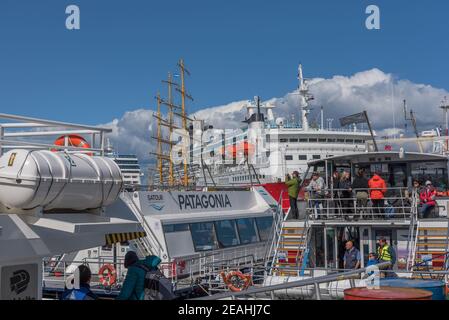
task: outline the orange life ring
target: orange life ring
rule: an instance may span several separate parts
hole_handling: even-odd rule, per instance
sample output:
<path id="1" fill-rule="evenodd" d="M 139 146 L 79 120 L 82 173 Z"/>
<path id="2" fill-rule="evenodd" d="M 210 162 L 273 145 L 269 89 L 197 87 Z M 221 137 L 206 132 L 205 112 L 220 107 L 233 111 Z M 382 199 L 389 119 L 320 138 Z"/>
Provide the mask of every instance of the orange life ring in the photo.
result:
<path id="1" fill-rule="evenodd" d="M 223 271 L 221 274 L 222 277 L 225 284 L 226 284 L 230 291 L 235 292 L 239 292 L 245 290 L 251 285 L 252 281 L 251 275 L 246 275 L 239 271 L 232 271 L 227 274 L 226 275 Z"/>
<path id="2" fill-rule="evenodd" d="M 100 283 L 104 286 L 109 287 L 116 283 L 116 271 L 114 267 L 110 264 L 104 264 L 100 269 L 98 273 Z"/>
<path id="3" fill-rule="evenodd" d="M 75 134 L 70 134 L 68 135 L 64 135 L 59 137 L 55 140 L 54 145 L 59 146 L 65 146 L 66 144 L 66 138 L 67 140 L 67 146 L 69 146 L 88 149 L 92 147 L 90 145 L 82 136 Z M 52 151 L 56 151 L 54 148 Z"/>

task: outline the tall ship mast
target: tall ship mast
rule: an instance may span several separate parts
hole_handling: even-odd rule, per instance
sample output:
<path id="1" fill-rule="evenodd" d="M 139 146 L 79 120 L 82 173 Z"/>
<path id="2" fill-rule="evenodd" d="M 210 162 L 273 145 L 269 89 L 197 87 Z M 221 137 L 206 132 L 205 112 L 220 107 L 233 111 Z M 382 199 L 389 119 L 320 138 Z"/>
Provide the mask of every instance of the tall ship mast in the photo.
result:
<path id="1" fill-rule="evenodd" d="M 182 158 L 182 163 L 176 166 L 172 155 L 173 147 L 178 143 L 171 140 L 176 129 L 181 129 L 185 132 L 190 132 L 192 127 L 188 124 L 192 121 L 187 115 L 187 100 L 193 101 L 193 97 L 187 92 L 185 81 L 186 77 L 191 75 L 185 65 L 183 59 L 180 59 L 177 65 L 179 73 L 174 75 L 169 71 L 167 79 L 161 82 L 167 85 L 167 99 L 162 98 L 159 91 L 156 96 L 157 106 L 157 113 L 152 115 L 157 121 L 157 135 L 152 137 L 157 143 L 156 148 L 156 152 L 150 152 L 156 159 L 156 168 L 149 168 L 150 185 L 150 189 L 160 189 L 177 187 L 188 188 L 192 183 L 192 177 L 190 165 L 188 159 L 189 147 L 183 143 L 177 155 Z M 180 105 L 174 103 L 173 90 L 179 93 L 180 99 Z M 162 106 L 166 106 L 166 118 L 163 117 Z M 180 83 L 174 81 L 173 76 L 180 77 Z"/>

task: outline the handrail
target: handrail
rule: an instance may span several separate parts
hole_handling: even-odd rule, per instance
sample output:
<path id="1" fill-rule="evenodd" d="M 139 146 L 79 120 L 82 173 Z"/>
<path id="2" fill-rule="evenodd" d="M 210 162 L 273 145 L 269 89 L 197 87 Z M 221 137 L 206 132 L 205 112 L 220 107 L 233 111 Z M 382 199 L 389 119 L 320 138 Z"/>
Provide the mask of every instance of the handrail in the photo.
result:
<path id="1" fill-rule="evenodd" d="M 229 292 L 193 299 L 191 300 L 216 300 L 228 298 L 233 298 L 241 296 L 253 295 L 254 294 L 271 292 L 279 290 L 283 290 L 291 288 L 295 288 L 313 285 L 318 285 L 322 283 L 327 283 L 337 281 L 346 280 L 362 273 L 366 272 L 367 268 L 360 269 L 354 270 L 339 274 L 331 275 L 297 281 L 288 282 L 269 286 L 261 287 L 251 287 L 244 291 L 236 292 Z M 380 269 L 385 267 L 390 266 L 390 262 L 384 262 L 376 265 Z"/>
<path id="2" fill-rule="evenodd" d="M 399 187 L 393 187 L 391 188 L 386 188 L 385 196 L 380 200 L 388 203 L 388 207 L 383 205 L 379 206 L 375 204 L 369 205 L 369 201 L 377 200 L 370 197 L 372 190 L 382 190 L 378 188 L 344 189 L 324 189 L 321 191 L 307 190 L 309 194 L 305 197 L 309 205 L 305 208 L 308 213 L 315 213 L 311 220 L 320 219 L 316 216 L 327 216 L 331 215 L 341 217 L 363 215 L 364 219 L 370 215 L 373 219 L 376 215 L 380 217 L 387 216 L 397 218 L 401 218 L 406 220 L 416 213 L 417 202 L 413 200 L 413 195 L 406 195 L 407 188 Z M 357 192 L 367 192 L 368 196 L 365 203 L 361 202 L 357 197 Z M 319 215 L 315 210 L 322 212 Z M 321 205 L 322 209 L 319 208 Z"/>
<path id="3" fill-rule="evenodd" d="M 159 258 L 164 251 L 164 247 L 161 244 L 157 237 L 154 233 L 151 227 L 148 223 L 145 218 L 145 216 L 138 206 L 135 204 L 133 198 L 128 191 L 124 190 L 123 193 L 128 199 L 131 203 L 131 204 L 138 213 L 140 215 L 141 221 L 144 227 L 144 229 L 147 233 L 147 235 L 146 239 L 148 240 L 148 236 L 150 236 L 151 240 L 156 243 L 155 249 L 158 251 L 158 254 Z M 154 243 L 152 246 L 150 243 L 150 247 L 154 246 Z"/>

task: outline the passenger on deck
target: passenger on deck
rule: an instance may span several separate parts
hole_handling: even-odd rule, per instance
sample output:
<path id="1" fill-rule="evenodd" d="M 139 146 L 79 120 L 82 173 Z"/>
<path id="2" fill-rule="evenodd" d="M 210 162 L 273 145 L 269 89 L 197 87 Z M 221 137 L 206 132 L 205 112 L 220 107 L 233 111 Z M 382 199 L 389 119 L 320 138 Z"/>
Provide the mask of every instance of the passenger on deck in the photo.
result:
<path id="1" fill-rule="evenodd" d="M 367 267 L 374 265 L 377 265 L 379 263 L 378 258 L 376 253 L 372 252 L 370 253 L 369 254 L 369 259 L 367 263 Z"/>
<path id="2" fill-rule="evenodd" d="M 314 211 L 315 218 L 317 219 L 321 219 L 321 210 L 320 205 L 322 202 L 322 200 L 319 200 L 324 198 L 325 190 L 325 184 L 324 180 L 320 175 L 318 172 L 314 172 L 312 176 L 312 179 L 306 189 L 310 194 L 311 203 L 311 207 Z"/>
<path id="3" fill-rule="evenodd" d="M 344 269 L 346 270 L 359 269 L 361 264 L 361 255 L 359 250 L 355 247 L 354 246 L 353 241 L 350 240 L 346 242 L 345 247 L 346 249 L 343 260 L 344 260 Z"/>
<path id="4" fill-rule="evenodd" d="M 119 300 L 144 300 L 144 291 L 145 271 L 138 266 L 144 262 L 139 260 L 137 254 L 133 251 L 128 251 L 125 256 L 124 261 L 124 266 L 127 270 L 127 274 L 120 293 L 117 298 Z"/>
<path id="5" fill-rule="evenodd" d="M 297 199 L 299 194 L 301 182 L 301 180 L 299 177 L 299 173 L 298 171 L 294 171 L 292 175 L 294 177 L 292 178 L 287 173 L 285 184 L 287 185 L 291 211 L 291 216 L 295 219 L 299 219 L 299 216 L 297 204 Z"/>
<path id="6" fill-rule="evenodd" d="M 73 283 L 72 279 L 72 283 L 75 287 L 71 289 L 66 289 L 63 294 L 61 300 L 96 300 L 99 298 L 91 291 L 90 287 L 91 273 L 90 268 L 85 265 L 80 265 L 77 270 L 79 273 L 79 289 L 77 284 Z"/>
<path id="7" fill-rule="evenodd" d="M 396 262 L 396 253 L 393 247 L 387 244 L 387 243 L 386 239 L 382 237 L 381 239 L 380 237 L 378 244 L 379 244 L 378 251 L 378 257 L 379 263 L 390 262 L 390 265 L 381 269 L 388 270 L 392 270 Z M 384 273 L 385 277 L 388 277 L 392 275 L 392 273 Z"/>
<path id="8" fill-rule="evenodd" d="M 370 191 L 370 197 L 373 204 L 375 216 L 382 219 L 386 217 L 384 217 L 383 207 L 384 209 L 385 196 L 384 196 L 387 191 L 385 180 L 381 178 L 379 173 L 376 172 L 373 176 L 369 181 L 368 184 Z"/>
<path id="9" fill-rule="evenodd" d="M 420 181 L 416 179 L 414 179 L 412 183 L 412 187 L 408 189 L 408 198 L 414 198 L 418 199 L 420 198 L 420 194 L 422 190 L 422 187 Z"/>
<path id="10" fill-rule="evenodd" d="M 420 218 L 424 218 L 425 219 L 430 217 L 430 213 L 434 210 L 436 204 L 435 200 L 436 196 L 436 191 L 434 187 L 433 186 L 431 181 L 426 181 L 425 186 L 426 187 L 422 189 L 420 193 L 420 200 L 421 204 L 420 211 Z"/>
<path id="11" fill-rule="evenodd" d="M 379 262 L 376 253 L 371 252 L 370 254 L 369 252 L 369 259 L 366 265 L 366 269 L 367 268 L 371 266 L 377 265 Z M 367 276 L 372 276 L 370 275 L 374 274 L 374 271 L 371 271 L 367 273 Z"/>
<path id="12" fill-rule="evenodd" d="M 368 219 L 367 208 L 368 201 L 369 197 L 368 190 L 369 189 L 368 180 L 365 176 L 365 172 L 364 169 L 359 169 L 357 175 L 352 183 L 352 187 L 356 194 L 357 210 L 356 214 L 361 216 L 363 218 Z"/>
<path id="13" fill-rule="evenodd" d="M 344 171 L 341 178 L 339 183 L 339 187 L 341 194 L 341 201 L 343 212 L 344 218 L 345 220 L 349 220 L 349 216 L 353 213 L 353 206 L 354 204 L 352 198 L 352 186 L 349 172 L 345 171 Z"/>
<path id="14" fill-rule="evenodd" d="M 333 204 L 331 204 L 332 209 L 333 207 L 332 213 L 337 217 L 341 215 L 341 205 L 339 197 L 339 192 L 338 190 L 341 177 L 339 172 L 338 171 L 334 171 L 332 175 L 331 186 L 330 184 L 329 188 L 332 188 L 332 194 Z"/>

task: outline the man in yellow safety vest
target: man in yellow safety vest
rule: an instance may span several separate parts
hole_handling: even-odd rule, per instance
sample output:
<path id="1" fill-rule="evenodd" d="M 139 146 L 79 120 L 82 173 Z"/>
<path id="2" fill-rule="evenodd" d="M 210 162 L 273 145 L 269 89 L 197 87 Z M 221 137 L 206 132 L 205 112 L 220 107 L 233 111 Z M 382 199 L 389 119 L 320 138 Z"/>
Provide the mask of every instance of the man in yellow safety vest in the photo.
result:
<path id="1" fill-rule="evenodd" d="M 390 262 L 389 266 L 382 268 L 388 270 L 392 270 L 396 262 L 396 254 L 393 248 L 389 245 L 387 243 L 385 238 L 380 238 L 378 244 L 379 244 L 378 253 L 378 257 L 379 263 Z"/>

